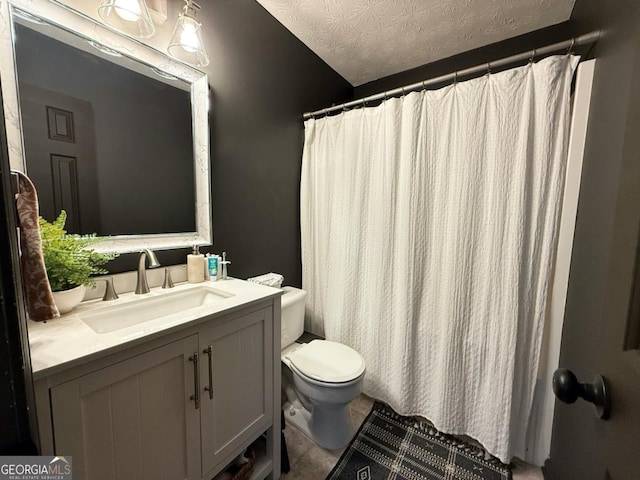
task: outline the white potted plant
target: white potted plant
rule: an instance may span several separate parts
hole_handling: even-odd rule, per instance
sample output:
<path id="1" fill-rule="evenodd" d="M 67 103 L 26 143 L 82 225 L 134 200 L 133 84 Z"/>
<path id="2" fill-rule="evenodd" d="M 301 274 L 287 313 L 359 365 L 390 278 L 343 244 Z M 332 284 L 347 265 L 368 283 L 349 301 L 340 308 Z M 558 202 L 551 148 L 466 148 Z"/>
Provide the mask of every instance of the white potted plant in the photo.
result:
<path id="1" fill-rule="evenodd" d="M 61 314 L 69 312 L 82 301 L 87 286 L 95 286 L 92 275 L 109 273 L 101 266 L 116 257 L 116 253 L 99 253 L 87 247 L 100 241 L 95 234 L 87 235 L 68 234 L 64 229 L 67 215 L 63 209 L 57 219 L 51 223 L 40 217 L 39 221 L 45 267 L 57 307 Z"/>

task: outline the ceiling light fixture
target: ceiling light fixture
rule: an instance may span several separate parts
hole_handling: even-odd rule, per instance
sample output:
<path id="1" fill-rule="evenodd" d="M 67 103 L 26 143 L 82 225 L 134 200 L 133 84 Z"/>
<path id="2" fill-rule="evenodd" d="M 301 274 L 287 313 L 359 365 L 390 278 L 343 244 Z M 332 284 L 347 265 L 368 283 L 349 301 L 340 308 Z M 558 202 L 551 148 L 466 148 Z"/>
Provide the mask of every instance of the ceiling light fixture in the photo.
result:
<path id="1" fill-rule="evenodd" d="M 155 32 L 155 27 L 151 19 L 145 0 L 101 0 L 98 12 L 101 18 L 110 26 L 119 31 L 128 35 L 136 36 L 142 38 L 147 38 L 153 36 Z"/>
<path id="2" fill-rule="evenodd" d="M 170 56 L 185 63 L 195 66 L 202 67 L 209 65 L 209 58 L 204 43 L 202 34 L 201 25 L 196 18 L 196 14 L 200 10 L 200 6 L 191 0 L 185 0 L 185 5 L 177 20 L 175 28 L 167 49 Z"/>

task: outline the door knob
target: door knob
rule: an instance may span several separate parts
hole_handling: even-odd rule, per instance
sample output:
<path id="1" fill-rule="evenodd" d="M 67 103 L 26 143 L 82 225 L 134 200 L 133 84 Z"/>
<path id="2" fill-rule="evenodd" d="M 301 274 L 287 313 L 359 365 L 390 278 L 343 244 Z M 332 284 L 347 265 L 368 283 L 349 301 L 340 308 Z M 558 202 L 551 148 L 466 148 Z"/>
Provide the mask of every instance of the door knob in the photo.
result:
<path id="1" fill-rule="evenodd" d="M 560 368 L 554 372 L 552 385 L 554 393 L 559 400 L 565 403 L 570 404 L 574 403 L 579 397 L 594 405 L 597 416 L 602 419 L 609 419 L 610 411 L 610 398 L 606 382 L 603 376 L 598 375 L 594 378 L 593 383 L 579 383 L 574 373 L 568 369 Z"/>

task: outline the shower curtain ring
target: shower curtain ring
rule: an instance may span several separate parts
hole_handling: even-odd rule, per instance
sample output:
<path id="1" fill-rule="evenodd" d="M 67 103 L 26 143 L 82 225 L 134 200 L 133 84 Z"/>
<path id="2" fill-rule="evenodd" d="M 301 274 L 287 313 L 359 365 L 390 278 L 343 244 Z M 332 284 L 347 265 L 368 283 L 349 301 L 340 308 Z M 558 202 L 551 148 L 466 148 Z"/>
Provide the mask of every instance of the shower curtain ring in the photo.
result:
<path id="1" fill-rule="evenodd" d="M 456 86 L 457 82 L 458 75 L 458 71 L 456 70 L 454 73 L 454 80 L 453 85 Z"/>
<path id="2" fill-rule="evenodd" d="M 422 89 L 425 90 L 426 90 L 426 82 L 424 79 L 422 82 Z"/>
<path id="3" fill-rule="evenodd" d="M 384 100 L 386 101 L 388 97 L 387 96 L 387 91 L 384 91 Z"/>
<path id="4" fill-rule="evenodd" d="M 405 88 L 403 85 L 401 88 L 402 95 L 404 98 L 405 94 Z"/>
<path id="5" fill-rule="evenodd" d="M 536 55 L 536 50 L 535 47 L 532 51 L 532 52 L 529 62 L 531 65 L 534 61 L 534 59 Z"/>
<path id="6" fill-rule="evenodd" d="M 576 37 L 572 38 L 571 43 L 567 52 L 567 55 L 569 55 L 573 53 L 573 49 L 575 44 L 575 38 Z"/>

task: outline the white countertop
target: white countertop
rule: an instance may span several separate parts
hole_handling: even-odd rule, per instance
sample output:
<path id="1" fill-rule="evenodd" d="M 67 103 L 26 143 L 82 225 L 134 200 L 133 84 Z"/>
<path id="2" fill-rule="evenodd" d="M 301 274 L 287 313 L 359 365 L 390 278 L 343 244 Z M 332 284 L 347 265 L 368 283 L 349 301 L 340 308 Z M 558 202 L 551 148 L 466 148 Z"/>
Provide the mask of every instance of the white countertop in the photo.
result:
<path id="1" fill-rule="evenodd" d="M 97 299 L 83 302 L 71 312 L 56 319 L 45 322 L 28 321 L 28 329 L 33 375 L 37 379 L 64 368 L 126 348 L 131 344 L 139 344 L 144 339 L 152 339 L 201 320 L 208 319 L 215 315 L 227 313 L 240 308 L 249 303 L 282 295 L 281 290 L 242 280 L 230 279 L 192 284 L 186 283 L 180 284 L 171 289 L 152 288 L 149 294 L 137 295 L 130 293 L 121 294 L 119 299 L 107 302 Z M 97 312 L 101 309 L 129 303 L 139 300 L 174 292 L 184 291 L 204 286 L 233 295 L 208 305 L 204 305 L 178 313 L 106 333 L 98 333 L 83 322 L 80 316 L 84 313 Z"/>

